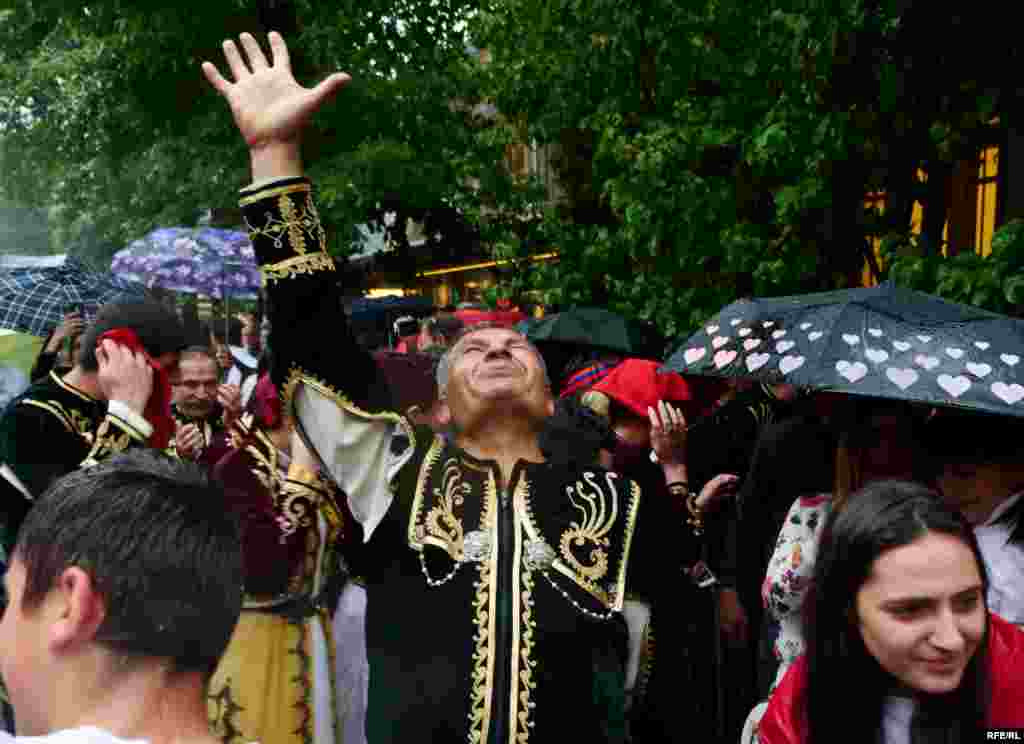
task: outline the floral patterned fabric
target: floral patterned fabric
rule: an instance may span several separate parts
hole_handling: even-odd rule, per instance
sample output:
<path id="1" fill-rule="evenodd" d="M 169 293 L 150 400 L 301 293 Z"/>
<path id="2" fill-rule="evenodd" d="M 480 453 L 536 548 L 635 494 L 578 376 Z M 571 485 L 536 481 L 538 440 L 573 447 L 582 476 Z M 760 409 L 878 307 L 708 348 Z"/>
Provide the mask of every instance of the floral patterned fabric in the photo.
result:
<path id="1" fill-rule="evenodd" d="M 821 532 L 831 508 L 831 497 L 828 493 L 799 498 L 789 510 L 776 543 L 776 547 L 768 566 L 762 590 L 762 597 L 765 607 L 780 624 L 780 632 L 775 644 L 775 654 L 780 663 L 773 688 L 779 683 L 791 663 L 804 652 L 802 606 L 812 579 Z"/>

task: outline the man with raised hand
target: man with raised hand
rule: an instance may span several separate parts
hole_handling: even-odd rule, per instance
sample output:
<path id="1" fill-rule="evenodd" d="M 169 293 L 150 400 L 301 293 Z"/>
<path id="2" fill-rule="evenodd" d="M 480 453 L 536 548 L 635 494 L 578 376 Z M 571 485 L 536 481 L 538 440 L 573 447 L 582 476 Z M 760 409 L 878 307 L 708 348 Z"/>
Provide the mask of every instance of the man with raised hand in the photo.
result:
<path id="1" fill-rule="evenodd" d="M 298 425 L 289 479 L 311 481 L 318 466 L 338 484 L 361 531 L 363 542 L 349 547 L 350 566 L 365 580 L 368 597 L 366 629 L 370 687 L 366 729 L 368 742 L 546 742 L 570 730 L 582 741 L 623 741 L 625 629 L 621 614 L 641 499 L 637 484 L 593 465 L 546 462 L 537 435 L 554 406 L 542 358 L 524 336 L 509 329 L 477 326 L 459 338 L 440 361 L 437 377 L 445 437 L 411 423 L 392 408 L 389 391 L 371 356 L 358 346 L 345 319 L 335 270 L 300 156 L 300 138 L 309 119 L 350 77 L 335 73 L 310 90 L 293 78 L 284 39 L 270 33 L 271 60 L 249 34 L 223 46 L 233 83 L 208 62 L 202 66 L 211 84 L 226 98 L 251 154 L 253 184 L 243 191 L 240 203 L 268 289 L 277 384 Z M 683 559 L 675 544 L 669 547 L 658 559 L 675 581 Z M 663 406 L 655 426 L 682 433 L 682 417 Z M 686 481 L 685 464 L 662 462 L 672 481 Z"/>
<path id="2" fill-rule="evenodd" d="M 206 685 L 227 645 L 239 616 L 242 599 L 243 567 L 238 523 L 226 506 L 222 489 L 212 484 L 198 466 L 174 460 L 154 451 L 139 450 L 60 478 L 37 502 L 23 524 L 4 583 L 10 600 L 0 623 L 0 672 L 13 706 L 18 738 L 0 734 L 0 740 L 42 744 L 220 744 L 210 731 L 207 706 L 223 708 L 223 717 L 237 714 L 227 701 L 207 701 Z"/>

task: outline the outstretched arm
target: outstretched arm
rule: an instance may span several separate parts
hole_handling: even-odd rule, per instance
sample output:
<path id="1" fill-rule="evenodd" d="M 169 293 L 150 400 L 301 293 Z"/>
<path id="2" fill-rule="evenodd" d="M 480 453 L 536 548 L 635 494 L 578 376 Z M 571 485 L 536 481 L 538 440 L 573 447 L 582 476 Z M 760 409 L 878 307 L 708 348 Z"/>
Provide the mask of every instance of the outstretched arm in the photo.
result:
<path id="1" fill-rule="evenodd" d="M 266 282 L 271 329 L 270 345 L 274 355 L 273 378 L 289 404 L 300 380 L 317 381 L 363 411 L 378 412 L 390 408 L 389 396 L 372 359 L 355 341 L 344 315 L 334 262 L 326 251 L 326 234 L 320 222 L 309 181 L 304 178 L 300 149 L 302 132 L 315 112 L 351 79 L 346 74 L 333 74 L 312 89 L 301 86 L 293 77 L 286 43 L 278 33 L 269 33 L 271 56 L 269 61 L 252 34 L 240 35 L 241 51 L 233 41 L 224 41 L 224 55 L 234 81 L 228 81 L 212 63 L 203 62 L 203 71 L 212 85 L 228 102 L 236 124 L 249 149 L 254 183 L 242 192 L 241 204 L 249 233 Z"/>
<path id="2" fill-rule="evenodd" d="M 356 343 L 343 310 L 335 266 L 326 249 L 326 236 L 314 202 L 311 183 L 303 176 L 300 148 L 302 131 L 314 113 L 350 79 L 346 74 L 333 74 L 312 89 L 299 85 L 292 74 L 287 47 L 279 33 L 270 33 L 270 61 L 250 34 L 241 34 L 242 51 L 231 41 L 224 42 L 224 53 L 234 81 L 229 83 L 211 63 L 203 63 L 204 74 L 230 105 L 236 125 L 249 147 L 254 183 L 243 191 L 240 203 L 267 289 L 271 326 L 272 374 L 287 409 L 295 414 L 298 431 L 319 465 L 349 497 L 349 505 L 368 538 L 391 504 L 390 481 L 412 453 L 414 435 L 407 423 L 393 412 L 387 383 L 370 354 Z M 408 437 L 405 447 L 394 446 L 393 437 L 402 432 Z"/>

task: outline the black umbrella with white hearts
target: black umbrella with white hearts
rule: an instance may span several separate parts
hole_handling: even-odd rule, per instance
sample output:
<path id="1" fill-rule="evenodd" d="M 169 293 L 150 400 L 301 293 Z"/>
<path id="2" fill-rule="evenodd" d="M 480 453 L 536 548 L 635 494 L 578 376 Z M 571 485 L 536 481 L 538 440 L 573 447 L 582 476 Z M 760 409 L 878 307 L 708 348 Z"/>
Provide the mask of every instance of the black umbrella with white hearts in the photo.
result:
<path id="1" fill-rule="evenodd" d="M 1024 356 L 1024 321 L 959 304 L 887 283 L 876 287 L 735 302 L 724 308 L 671 355 L 664 368 L 684 374 L 752 377 L 772 383 L 787 383 L 819 390 L 1024 416 L 1024 391 L 1020 371 Z"/>

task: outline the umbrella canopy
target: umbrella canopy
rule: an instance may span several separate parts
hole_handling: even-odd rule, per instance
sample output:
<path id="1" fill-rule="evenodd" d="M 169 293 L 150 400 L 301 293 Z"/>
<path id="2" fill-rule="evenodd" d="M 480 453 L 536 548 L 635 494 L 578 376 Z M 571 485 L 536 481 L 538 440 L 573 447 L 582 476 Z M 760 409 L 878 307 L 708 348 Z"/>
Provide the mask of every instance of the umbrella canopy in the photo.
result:
<path id="1" fill-rule="evenodd" d="M 624 317 L 600 308 L 574 308 L 536 321 L 528 328 L 528 336 L 532 341 L 608 350 L 632 357 L 660 359 L 663 346 L 663 341 L 657 331 L 650 325 Z"/>
<path id="2" fill-rule="evenodd" d="M 181 292 L 205 295 L 216 299 L 257 297 L 261 284 L 261 276 L 250 241 L 244 232 L 206 227 L 198 228 L 173 227 L 154 230 L 114 255 L 111 270 L 117 275 L 155 287 Z"/>
<path id="3" fill-rule="evenodd" d="M 1024 359 L 1024 321 L 957 304 L 887 283 L 876 287 L 732 303 L 710 320 L 669 358 L 665 368 L 682 373 L 722 376 L 750 376 L 771 382 L 784 383 L 849 394 L 902 400 L 1024 416 L 1024 387 L 1019 378 L 1019 365 Z"/>
<path id="4" fill-rule="evenodd" d="M 100 306 L 121 299 L 141 299 L 147 295 L 145 286 L 106 273 L 93 271 L 77 259 L 67 258 L 62 265 L 54 267 L 13 269 L 0 272 L 0 327 L 43 337 L 61 322 L 69 306 L 81 306 L 87 319 L 95 316 Z"/>

